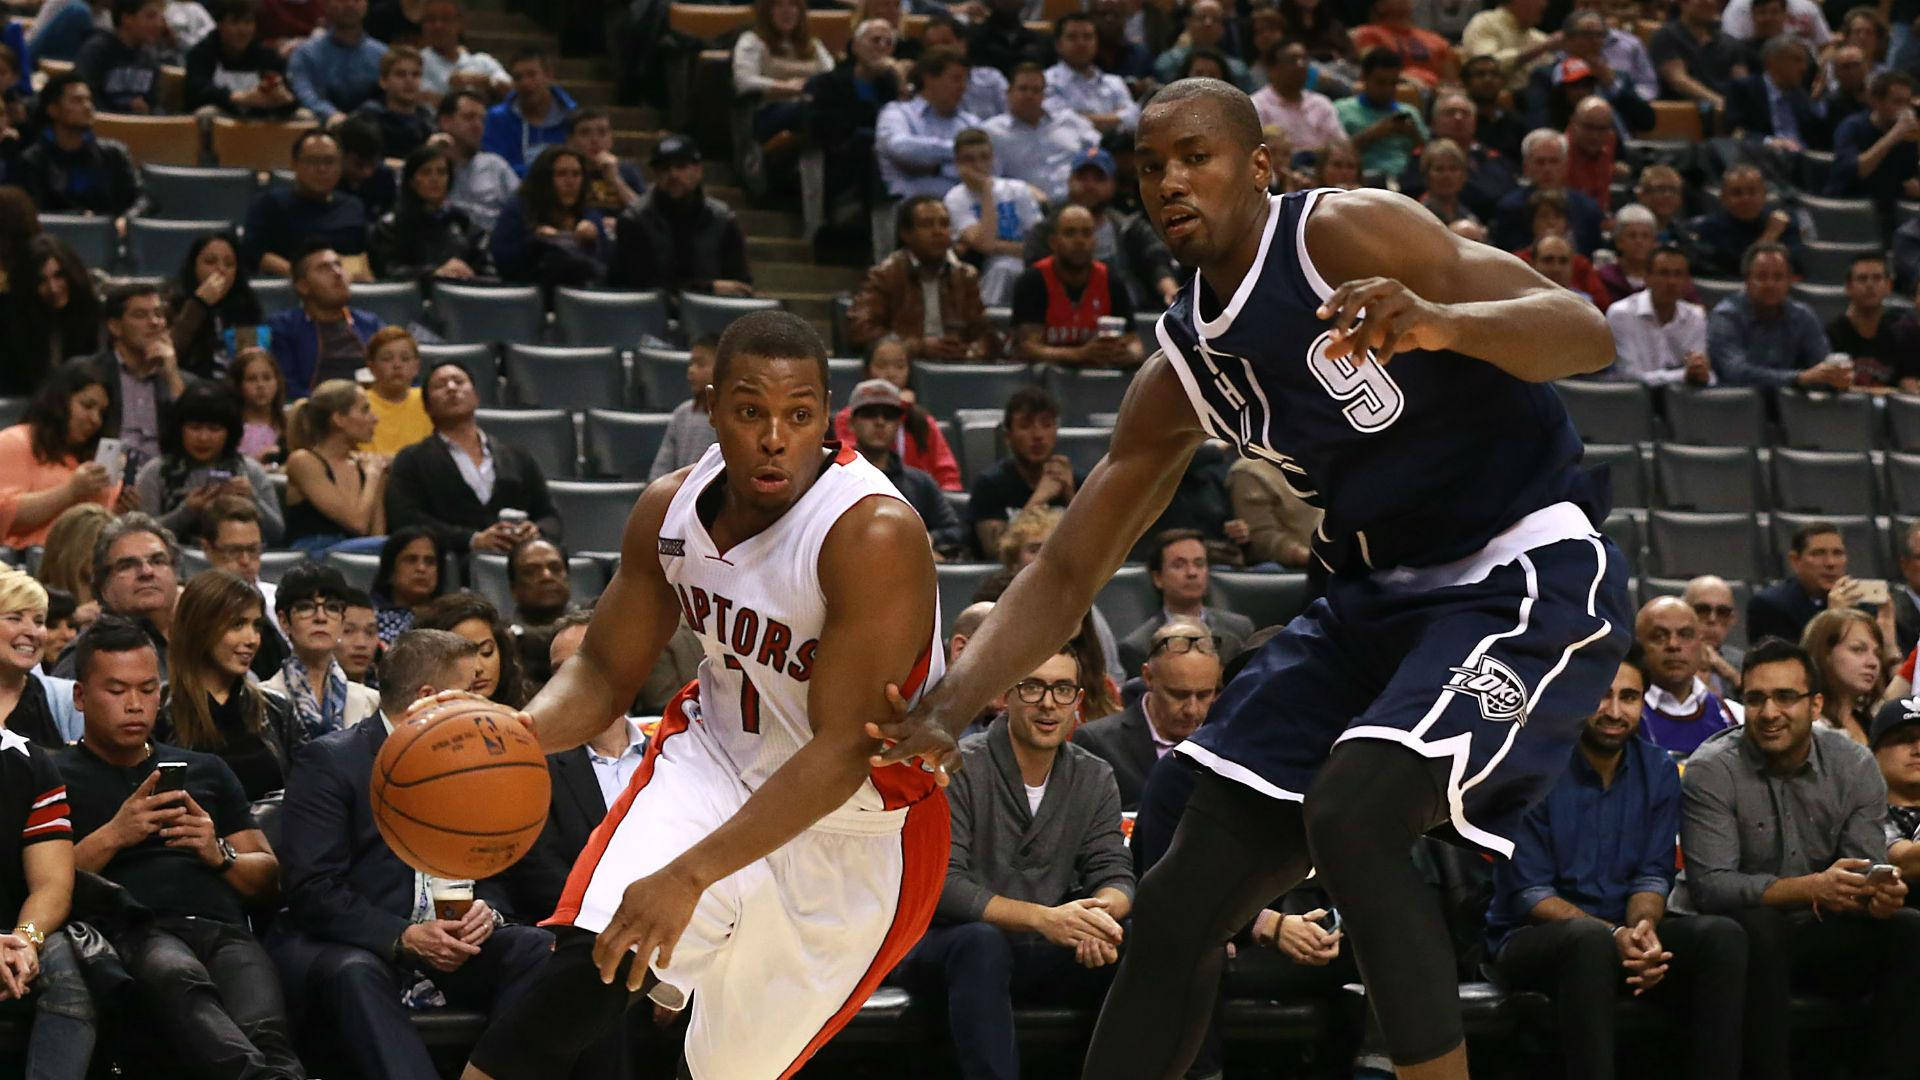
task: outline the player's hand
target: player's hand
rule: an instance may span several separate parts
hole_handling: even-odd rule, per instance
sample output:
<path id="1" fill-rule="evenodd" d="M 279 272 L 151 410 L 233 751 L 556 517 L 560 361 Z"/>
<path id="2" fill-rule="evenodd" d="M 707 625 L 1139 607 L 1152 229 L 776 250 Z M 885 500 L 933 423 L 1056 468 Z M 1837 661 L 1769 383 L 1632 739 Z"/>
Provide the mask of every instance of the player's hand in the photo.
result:
<path id="1" fill-rule="evenodd" d="M 1316 967 L 1328 965 L 1338 956 L 1343 932 L 1326 930 L 1319 921 L 1328 915 L 1324 909 L 1316 909 L 1302 915 L 1287 915 L 1282 917 L 1275 939 L 1275 947 L 1295 963 Z"/>
<path id="2" fill-rule="evenodd" d="M 448 689 L 417 699 L 409 706 L 400 723 L 410 723 L 419 719 L 422 713 L 438 705 L 462 699 L 486 703 L 490 705 L 497 704 L 482 695 L 466 690 Z M 538 734 L 533 718 L 524 711 L 513 711 L 510 716 L 537 738 Z"/>
<path id="3" fill-rule="evenodd" d="M 704 888 L 690 876 L 671 864 L 630 884 L 610 922 L 596 939 L 593 955 L 604 984 L 613 984 L 621 963 L 630 952 L 636 954 L 627 976 L 627 989 L 636 993 L 643 987 L 649 967 L 654 963 L 663 970 L 669 967 L 674 946 L 690 922 Z"/>
<path id="4" fill-rule="evenodd" d="M 1445 307 L 1427 301 L 1398 280 L 1374 277 L 1347 282 L 1334 290 L 1318 309 L 1315 316 L 1333 322 L 1327 355 L 1332 358 L 1345 358 L 1371 350 L 1376 361 L 1385 362 L 1400 351 L 1446 349 L 1453 337 L 1451 316 Z"/>
<path id="5" fill-rule="evenodd" d="M 454 972 L 469 959 L 479 954 L 479 946 L 459 939 L 458 933 L 461 923 L 454 920 L 433 920 L 426 922 L 411 924 L 402 932 L 402 947 L 433 969 L 444 972 Z"/>
<path id="6" fill-rule="evenodd" d="M 865 726 L 867 736 L 883 743 L 882 751 L 870 757 L 870 765 L 877 767 L 918 760 L 922 769 L 932 773 L 938 786 L 947 786 L 961 765 L 955 736 L 933 717 L 932 710 L 925 702 L 910 711 L 896 684 L 887 684 L 886 695 L 896 717 L 891 721 L 883 723 L 868 722 Z"/>
<path id="7" fill-rule="evenodd" d="M 468 912 L 458 922 L 458 928 L 454 933 L 460 940 L 476 947 L 483 945 L 491 936 L 495 929 L 493 909 L 483 900 L 476 899 L 470 906 Z"/>
<path id="8" fill-rule="evenodd" d="M 1627 971 L 1626 983 L 1633 988 L 1634 995 L 1638 996 L 1654 986 L 1665 976 L 1672 954 L 1664 949 L 1650 921 L 1643 918 L 1638 924 L 1615 931 L 1614 938 L 1623 969 Z"/>

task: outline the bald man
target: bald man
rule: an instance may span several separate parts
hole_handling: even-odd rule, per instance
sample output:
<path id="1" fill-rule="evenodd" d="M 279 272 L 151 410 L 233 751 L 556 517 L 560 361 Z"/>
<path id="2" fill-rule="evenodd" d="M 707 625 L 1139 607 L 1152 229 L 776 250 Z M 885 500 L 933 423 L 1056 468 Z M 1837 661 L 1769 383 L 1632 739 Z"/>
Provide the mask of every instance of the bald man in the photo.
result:
<path id="1" fill-rule="evenodd" d="M 1700 622 L 1692 606 L 1680 597 L 1667 596 L 1653 599 L 1641 608 L 1635 621 L 1635 636 L 1646 655 L 1650 682 L 1643 701 L 1641 729 L 1643 736 L 1674 755 L 1688 755 L 1708 737 L 1725 728 L 1744 722 L 1741 706 L 1714 693 L 1698 673 L 1701 638 Z"/>
<path id="2" fill-rule="evenodd" d="M 1141 670 L 1147 692 L 1124 711 L 1083 725 L 1073 736 L 1073 741 L 1096 753 L 1113 768 L 1123 811 L 1137 810 L 1147 776 L 1157 761 L 1194 732 L 1204 721 L 1221 682 L 1222 663 L 1217 642 L 1205 625 L 1186 619 L 1174 619 L 1152 635 L 1148 658 Z"/>
<path id="3" fill-rule="evenodd" d="M 1740 669 L 1745 649 L 1727 644 L 1727 640 L 1740 614 L 1731 587 L 1724 579 L 1714 575 L 1702 575 L 1688 581 L 1681 598 L 1693 609 L 1699 621 L 1701 642 L 1699 674 L 1713 691 L 1724 699 L 1738 695 Z"/>

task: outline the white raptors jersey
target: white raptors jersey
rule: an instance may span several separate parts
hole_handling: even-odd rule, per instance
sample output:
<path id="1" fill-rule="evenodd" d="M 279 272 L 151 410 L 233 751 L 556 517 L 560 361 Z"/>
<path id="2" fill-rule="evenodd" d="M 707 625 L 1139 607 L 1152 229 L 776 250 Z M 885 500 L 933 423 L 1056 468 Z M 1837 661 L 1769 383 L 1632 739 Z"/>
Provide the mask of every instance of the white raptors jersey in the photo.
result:
<path id="1" fill-rule="evenodd" d="M 813 486 L 769 528 L 723 552 L 716 547 L 696 509 L 701 494 L 723 477 L 725 465 L 718 445 L 709 448 L 674 496 L 662 525 L 658 549 L 665 576 L 677 593 L 688 625 L 698 634 L 706 655 L 699 668 L 699 708 L 691 730 L 734 770 L 748 790 L 755 790 L 811 739 L 807 697 L 827 610 L 817 570 L 821 551 L 829 531 L 849 508 L 874 495 L 902 499 L 886 476 L 847 446 L 823 466 Z M 895 810 L 922 799 L 934 789 L 930 775 L 908 764 L 877 770 L 842 811 Z M 933 624 L 916 663 L 900 690 L 911 703 L 942 675 L 945 661 L 938 637 L 940 618 L 936 599 Z M 887 604 L 887 597 L 872 597 L 874 605 Z"/>

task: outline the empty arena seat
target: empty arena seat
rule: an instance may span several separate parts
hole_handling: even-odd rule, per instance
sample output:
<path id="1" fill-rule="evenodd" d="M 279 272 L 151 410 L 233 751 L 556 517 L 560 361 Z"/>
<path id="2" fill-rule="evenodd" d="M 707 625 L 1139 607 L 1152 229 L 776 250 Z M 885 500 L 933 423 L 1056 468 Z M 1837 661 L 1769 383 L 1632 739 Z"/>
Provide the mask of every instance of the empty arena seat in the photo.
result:
<path id="1" fill-rule="evenodd" d="M 423 298 L 418 283 L 411 281 L 390 281 L 386 282 L 356 283 L 351 288 L 351 306 L 376 314 L 384 324 L 406 327 L 421 322 L 423 318 Z"/>
<path id="2" fill-rule="evenodd" d="M 558 409 L 481 409 L 476 412 L 476 422 L 490 437 L 506 441 L 531 455 L 547 478 L 569 478 L 577 475 L 575 430 L 571 417 L 566 411 Z"/>
<path id="3" fill-rule="evenodd" d="M 1744 292 L 1744 282 L 1736 279 L 1721 279 L 1697 277 L 1692 280 L 1696 291 L 1700 296 L 1703 306 L 1710 312 L 1720 301 Z"/>
<path id="4" fill-rule="evenodd" d="M 628 377 L 619 353 L 611 346 L 560 347 L 509 343 L 505 349 L 505 375 L 514 400 L 521 406 L 581 411 L 592 408 L 620 408 L 626 404 Z"/>
<path id="5" fill-rule="evenodd" d="M 626 522 L 645 485 L 638 482 L 554 481 L 548 485 L 549 494 L 561 517 L 566 541 L 570 549 L 582 553 L 620 551 Z"/>
<path id="6" fill-rule="evenodd" d="M 314 121 L 244 121 L 217 116 L 213 121 L 211 140 L 215 158 L 221 165 L 258 171 L 285 170 L 290 165 L 293 141 L 303 132 L 317 126 Z M 197 119 L 186 117 L 196 127 L 191 137 L 197 149 L 199 136 Z"/>
<path id="7" fill-rule="evenodd" d="M 950 635 L 953 621 L 971 602 L 971 598 L 982 582 L 1002 568 L 998 562 L 980 562 L 976 563 L 936 563 L 937 585 L 942 617 L 941 635 L 943 639 Z"/>
<path id="8" fill-rule="evenodd" d="M 1644 560 L 1646 510 L 1614 508 L 1602 524 L 1602 532 L 1612 540 L 1626 561 L 1629 574 L 1637 573 Z"/>
<path id="9" fill-rule="evenodd" d="M 1649 571 L 1662 577 L 1687 578 L 1707 574 L 1750 580 L 1770 580 L 1777 575 L 1768 569 L 1769 560 L 1764 557 L 1764 543 L 1754 515 L 1741 513 L 1700 513 L 1654 509 L 1647 517 L 1648 554 L 1646 564 Z"/>
<path id="10" fill-rule="evenodd" d="M 1745 387 L 1711 387 L 1707 388 L 1672 388 L 1665 395 L 1665 409 L 1671 436 L 1675 442 L 1697 445 L 1756 447 L 1765 443 L 1765 403 L 1757 390 Z"/>
<path id="11" fill-rule="evenodd" d="M 1757 453 L 1751 446 L 1697 446 L 1662 443 L 1654 447 L 1654 469 L 1659 491 L 1659 505 L 1666 509 L 1702 512 L 1753 512 L 1763 508 L 1762 490 Z"/>
<path id="12" fill-rule="evenodd" d="M 778 299 L 761 297 L 730 297 L 688 292 L 680 295 L 680 319 L 683 336 L 689 344 L 708 336 L 718 337 L 733 321 L 750 312 L 779 309 L 782 305 Z"/>
<path id="13" fill-rule="evenodd" d="M 554 311 L 557 330 L 563 343 L 574 346 L 611 346 L 625 350 L 638 349 L 644 336 L 664 340 L 668 337 L 668 310 L 664 294 L 658 290 L 634 292 L 595 291 L 560 287 L 554 291 Z"/>
<path id="14" fill-rule="evenodd" d="M 1076 427 L 1062 427 L 1058 429 L 1056 452 L 1067 457 L 1076 471 L 1084 473 L 1090 471 L 1104 456 L 1111 442 L 1112 432 L 1106 428 Z"/>
<path id="15" fill-rule="evenodd" d="M 374 553 L 346 552 L 336 550 L 328 553 L 323 563 L 341 572 L 351 586 L 364 591 L 370 591 L 378 571 L 379 555 Z"/>
<path id="16" fill-rule="evenodd" d="M 1648 506 L 1645 467 L 1637 445 L 1588 442 L 1582 462 L 1590 467 L 1604 465 L 1608 468 L 1614 506 L 1640 508 Z"/>
<path id="17" fill-rule="evenodd" d="M 445 326 L 448 340 L 465 343 L 491 343 L 502 342 L 535 344 L 540 341 L 544 315 L 538 288 L 531 286 L 487 286 L 463 285 L 442 281 L 434 285 L 435 306 Z"/>
<path id="18" fill-rule="evenodd" d="M 1589 442 L 1618 444 L 1648 442 L 1654 438 L 1654 411 L 1649 391 L 1641 383 L 1570 379 L 1554 382 L 1554 388 L 1582 439 Z"/>
<path id="19" fill-rule="evenodd" d="M 1884 395 L 1884 406 L 1890 445 L 1895 449 L 1920 453 L 1920 396 L 1896 393 Z"/>
<path id="20" fill-rule="evenodd" d="M 1884 249 L 1879 242 L 1853 242 L 1822 240 L 1808 240 L 1801 245 L 1800 256 L 1801 268 L 1808 280 L 1823 283 L 1844 283 L 1848 278 L 1853 259 L 1862 256 L 1884 256 Z"/>
<path id="21" fill-rule="evenodd" d="M 957 418 L 958 410 L 965 408 L 988 409 L 1001 412 L 1012 392 L 1035 383 L 1032 374 L 1026 366 L 1007 364 L 953 364 L 928 362 L 915 364 L 913 378 L 920 406 L 939 417 Z"/>
<path id="22" fill-rule="evenodd" d="M 231 229 L 240 224 L 257 189 L 256 176 L 251 170 L 237 168 L 181 166 L 147 163 L 141 166 L 142 187 L 149 201 L 148 214 L 173 219 L 224 220 Z"/>
<path id="23" fill-rule="evenodd" d="M 182 166 L 198 165 L 200 160 L 201 133 L 199 120 L 193 116 L 142 115 L 99 112 L 95 116 L 92 131 L 96 137 L 116 140 L 125 144 L 134 162 Z"/>
<path id="24" fill-rule="evenodd" d="M 643 347 L 635 350 L 635 379 L 645 406 L 655 411 L 668 411 L 690 397 L 686 372 L 691 360 L 691 351 Z"/>
<path id="25" fill-rule="evenodd" d="M 1286 624 L 1306 609 L 1313 594 L 1305 573 L 1265 573 L 1216 570 L 1209 576 L 1215 602 L 1250 619 L 1256 628 Z"/>
<path id="26" fill-rule="evenodd" d="M 1781 510 L 1797 513 L 1870 515 L 1878 510 L 1875 471 L 1869 454 L 1863 451 L 1825 451 L 1776 448 L 1771 453 L 1774 499 L 1772 504 Z"/>
<path id="27" fill-rule="evenodd" d="M 1814 237 L 1823 242 L 1841 242 L 1878 245 L 1881 241 L 1879 226 L 1871 201 L 1867 199 L 1827 198 L 1801 193 L 1797 199 L 1797 206 L 1812 217 Z"/>
<path id="28" fill-rule="evenodd" d="M 1111 413 L 1119 410 L 1132 378 L 1131 371 L 1082 369 L 1048 366 L 1040 369 L 1038 373 L 1042 382 L 1061 403 L 1063 411 L 1062 422 L 1080 426 L 1092 426 L 1091 415 L 1098 413 Z"/>
<path id="29" fill-rule="evenodd" d="M 1784 445 L 1800 449 L 1865 451 L 1875 448 L 1881 416 L 1873 397 L 1856 393 L 1841 394 L 1795 392 L 1789 391 L 1777 395 Z"/>
<path id="30" fill-rule="evenodd" d="M 1161 608 L 1161 601 L 1153 587 L 1145 565 L 1129 564 L 1118 569 L 1096 596 L 1095 605 L 1107 620 L 1117 639 L 1123 638 Z"/>
<path id="31" fill-rule="evenodd" d="M 1773 547 L 1776 560 L 1767 578 L 1790 573 L 1786 560 L 1791 548 L 1791 537 L 1800 528 L 1817 523 L 1836 527 L 1844 539 L 1848 555 L 1847 571 L 1850 576 L 1858 578 L 1888 577 L 1891 564 L 1889 543 L 1873 517 L 1863 515 L 1806 514 L 1778 511 L 1770 515 Z"/>
<path id="32" fill-rule="evenodd" d="M 848 403 L 854 389 L 864 376 L 864 362 L 858 358 L 829 357 L 829 391 L 833 407 L 836 411 Z"/>
<path id="33" fill-rule="evenodd" d="M 664 439 L 671 417 L 669 413 L 641 413 L 589 408 L 585 414 L 584 437 L 589 475 L 630 480 L 645 480 Z"/>
<path id="34" fill-rule="evenodd" d="M 89 268 L 112 272 L 118 263 L 118 242 L 111 219 L 97 216 L 57 214 L 41 214 L 38 219 L 42 230 L 57 237 L 74 250 Z"/>
<path id="35" fill-rule="evenodd" d="M 1828 284 L 1803 281 L 1794 284 L 1791 289 L 1791 297 L 1811 307 L 1823 326 L 1828 324 L 1846 312 L 1849 302 L 1844 285 Z"/>
<path id="36" fill-rule="evenodd" d="M 424 344 L 419 346 L 423 381 L 433 368 L 444 362 L 457 363 L 466 369 L 475 386 L 479 405 L 484 408 L 499 406 L 500 402 L 498 383 L 498 364 L 493 347 L 488 344 Z"/>
<path id="37" fill-rule="evenodd" d="M 1920 454 L 1897 452 L 1888 452 L 1885 462 L 1888 501 L 1892 510 L 1897 514 L 1920 515 Z"/>

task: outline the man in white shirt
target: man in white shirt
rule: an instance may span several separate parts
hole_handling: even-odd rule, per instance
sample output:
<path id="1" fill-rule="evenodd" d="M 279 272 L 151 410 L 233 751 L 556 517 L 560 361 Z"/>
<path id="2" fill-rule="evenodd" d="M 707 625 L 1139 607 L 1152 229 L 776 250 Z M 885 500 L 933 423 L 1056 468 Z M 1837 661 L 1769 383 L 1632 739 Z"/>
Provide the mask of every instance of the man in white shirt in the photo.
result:
<path id="1" fill-rule="evenodd" d="M 1025 240 L 1043 215 L 1033 187 L 1023 180 L 1001 177 L 996 173 L 994 146 L 986 130 L 969 127 L 954 139 L 954 157 L 961 180 L 943 196 L 955 238 L 955 249 L 963 255 L 976 252 L 984 256 L 979 285 L 983 304 L 1002 307 L 1010 303 L 1014 283 L 1026 266 L 1022 257 Z"/>
<path id="2" fill-rule="evenodd" d="M 1100 133 L 1086 118 L 1068 108 L 1048 108 L 1046 69 L 1029 60 L 1014 67 L 1006 95 L 1006 112 L 988 119 L 981 127 L 989 134 L 1002 175 L 1027 182 L 1042 192 L 1050 203 L 1065 201 L 1073 162 L 1081 151 L 1100 145 Z"/>
<path id="3" fill-rule="evenodd" d="M 507 201 L 516 194 L 521 179 L 504 157 L 480 148 L 487 110 L 487 104 L 472 91 L 455 91 L 442 98 L 437 110 L 440 132 L 430 140 L 446 147 L 453 160 L 454 167 L 449 202 L 467 213 L 478 227 L 490 230 Z"/>
<path id="4" fill-rule="evenodd" d="M 1056 22 L 1055 39 L 1060 60 L 1046 71 L 1047 103 L 1049 107 L 1067 108 L 1080 113 L 1104 134 L 1114 130 L 1133 131 L 1138 124 L 1139 110 L 1124 80 L 1097 67 L 1094 62 L 1098 47 L 1097 28 L 1092 16 L 1080 11 L 1061 16 Z"/>
<path id="5" fill-rule="evenodd" d="M 953 157 L 953 140 L 961 131 L 978 126 L 980 120 L 959 107 L 970 83 L 970 69 L 964 54 L 953 48 L 933 48 L 924 53 L 915 70 L 921 92 L 905 102 L 890 102 L 882 109 L 876 122 L 875 147 L 882 180 L 891 196 L 901 198 L 923 194 L 941 198 L 960 179 Z"/>
<path id="6" fill-rule="evenodd" d="M 1651 255 L 1646 288 L 1615 303 L 1608 309 L 1607 319 L 1615 340 L 1617 359 L 1606 375 L 1617 381 L 1638 380 L 1649 386 L 1712 385 L 1716 379 L 1706 353 L 1707 337 L 1706 313 L 1700 305 L 1680 299 L 1692 285 L 1687 255 L 1677 247 L 1663 246 Z"/>

